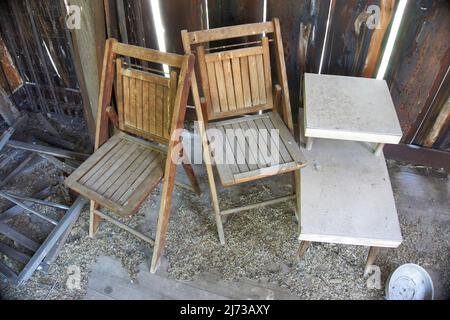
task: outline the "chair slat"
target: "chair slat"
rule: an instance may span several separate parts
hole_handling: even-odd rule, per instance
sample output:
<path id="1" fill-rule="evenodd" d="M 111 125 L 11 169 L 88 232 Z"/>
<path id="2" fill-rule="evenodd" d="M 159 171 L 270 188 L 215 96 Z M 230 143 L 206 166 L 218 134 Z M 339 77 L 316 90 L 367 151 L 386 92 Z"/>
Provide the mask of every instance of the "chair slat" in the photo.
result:
<path id="1" fill-rule="evenodd" d="M 250 85 L 250 80 L 248 62 L 248 58 L 246 57 L 242 57 L 241 59 L 240 57 L 241 70 L 243 87 L 244 105 L 247 109 L 248 108 L 252 107 L 252 99 Z"/>
<path id="2" fill-rule="evenodd" d="M 220 102 L 221 112 L 224 112 L 229 111 L 227 97 L 223 66 L 221 61 L 217 61 L 215 62 L 214 62 L 216 77 L 217 86 L 218 90 L 219 98 Z"/>
<path id="3" fill-rule="evenodd" d="M 258 75 L 257 70 L 256 57 L 254 56 L 249 56 L 248 59 L 249 73 L 250 79 L 250 83 L 252 98 L 252 105 L 260 105 L 260 97 L 259 90 Z"/>
<path id="4" fill-rule="evenodd" d="M 235 95 L 236 103 L 236 108 L 239 109 L 245 109 L 244 100 L 243 87 L 242 83 L 241 74 L 240 59 L 238 58 L 233 58 L 231 59 L 232 71 L 233 83 Z"/>

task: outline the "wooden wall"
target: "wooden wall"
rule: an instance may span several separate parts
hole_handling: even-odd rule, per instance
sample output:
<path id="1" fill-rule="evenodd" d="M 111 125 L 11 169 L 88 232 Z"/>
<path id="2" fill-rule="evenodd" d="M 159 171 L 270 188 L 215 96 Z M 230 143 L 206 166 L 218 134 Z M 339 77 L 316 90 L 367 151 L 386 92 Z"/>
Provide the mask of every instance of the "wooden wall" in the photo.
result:
<path id="1" fill-rule="evenodd" d="M 267 20 L 277 16 L 281 22 L 288 71 L 291 99 L 295 113 L 301 106 L 300 88 L 304 72 L 319 72 L 322 57 L 322 73 L 353 76 L 372 77 L 376 75 L 396 8 L 399 0 L 267 0 Z M 446 0 L 408 0 L 403 24 L 386 77 L 395 103 L 404 133 L 404 142 L 445 150 L 449 150 L 449 126 L 450 120 L 448 71 L 450 62 L 450 2 Z M 168 51 L 182 53 L 180 34 L 181 29 L 196 30 L 206 28 L 208 19 L 210 28 L 263 21 L 263 0 L 159 0 L 165 32 L 165 39 Z M 153 22 L 152 8 L 149 0 L 91 0 L 103 4 L 105 10 L 106 34 L 132 44 L 158 49 L 158 44 Z M 378 5 L 381 9 L 381 28 L 374 30 L 367 28 L 365 23 L 367 19 L 366 8 L 371 5 Z M 329 26 L 328 38 L 324 39 L 328 22 Z M 0 36 L 4 31 L 0 22 Z M 33 1 L 35 0 L 22 0 L 14 2 Z"/>

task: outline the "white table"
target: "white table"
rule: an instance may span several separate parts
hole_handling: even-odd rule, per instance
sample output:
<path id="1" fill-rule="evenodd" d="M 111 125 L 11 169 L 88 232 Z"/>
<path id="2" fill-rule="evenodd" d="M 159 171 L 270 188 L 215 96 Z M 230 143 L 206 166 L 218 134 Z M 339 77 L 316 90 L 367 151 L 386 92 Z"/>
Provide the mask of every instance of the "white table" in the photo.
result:
<path id="1" fill-rule="evenodd" d="M 380 247 L 396 248 L 403 242 L 392 189 L 384 156 L 375 157 L 367 150 L 371 147 L 366 142 L 345 141 L 321 139 L 316 141 L 314 149 L 310 151 L 302 150 L 309 164 L 306 168 L 302 169 L 301 191 L 300 247 L 298 255 L 302 257 L 311 242 L 320 242 L 353 245 L 358 245 L 371 247 L 367 263 L 367 267 L 372 264 Z"/>
<path id="2" fill-rule="evenodd" d="M 376 151 L 377 155 L 381 154 L 384 144 L 398 144 L 402 137 L 402 132 L 393 102 L 386 81 L 373 79 L 327 75 L 321 75 L 306 73 L 304 84 L 304 103 L 305 115 L 304 119 L 305 135 L 307 139 L 307 149 L 311 150 L 314 138 L 321 138 L 369 142 L 377 144 Z"/>

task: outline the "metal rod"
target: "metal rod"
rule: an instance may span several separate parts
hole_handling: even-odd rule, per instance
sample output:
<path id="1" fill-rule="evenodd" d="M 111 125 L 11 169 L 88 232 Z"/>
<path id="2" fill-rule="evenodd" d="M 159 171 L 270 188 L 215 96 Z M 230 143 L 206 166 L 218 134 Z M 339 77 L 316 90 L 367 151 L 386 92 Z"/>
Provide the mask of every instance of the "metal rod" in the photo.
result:
<path id="1" fill-rule="evenodd" d="M 24 201 L 27 201 L 39 204 L 46 206 L 52 207 L 65 210 L 69 210 L 71 208 L 70 207 L 65 205 L 51 202 L 43 200 L 37 199 L 21 196 L 16 195 L 5 192 L 2 192 L 5 194 L 16 199 Z"/>
<path id="2" fill-rule="evenodd" d="M 289 196 L 288 196 L 271 200 L 259 203 L 246 206 L 244 206 L 220 211 L 222 215 L 227 215 L 238 212 L 245 211 L 275 204 L 295 199 L 296 195 L 291 195 Z"/>
<path id="3" fill-rule="evenodd" d="M 30 278 L 33 273 L 38 267 L 42 261 L 53 247 L 64 232 L 74 219 L 78 217 L 79 213 L 87 202 L 86 198 L 78 197 L 68 212 L 64 216 L 56 227 L 52 231 L 44 242 L 34 254 L 30 261 L 20 273 L 17 279 L 16 284 L 21 285 Z"/>
<path id="4" fill-rule="evenodd" d="M 11 197 L 3 192 L 0 192 L 0 196 L 12 202 L 26 210 L 33 214 L 50 223 L 57 226 L 58 222 L 52 219 L 45 216 L 33 209 L 23 203 L 12 197 Z"/>
<path id="5" fill-rule="evenodd" d="M 144 235 L 136 230 L 121 222 L 98 210 L 95 210 L 95 213 L 104 219 L 110 222 L 132 234 L 144 241 L 154 246 L 154 240 Z"/>

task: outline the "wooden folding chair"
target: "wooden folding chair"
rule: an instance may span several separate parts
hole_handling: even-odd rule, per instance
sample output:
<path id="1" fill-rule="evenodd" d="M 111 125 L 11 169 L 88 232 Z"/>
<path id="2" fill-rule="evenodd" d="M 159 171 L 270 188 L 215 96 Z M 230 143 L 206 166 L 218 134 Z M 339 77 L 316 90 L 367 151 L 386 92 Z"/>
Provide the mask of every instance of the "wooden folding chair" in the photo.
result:
<path id="1" fill-rule="evenodd" d="M 94 154 L 66 179 L 66 183 L 70 188 L 91 200 L 90 217 L 90 237 L 94 236 L 98 229 L 101 217 L 113 223 L 154 246 L 151 271 L 156 271 L 164 246 L 170 210 L 172 193 L 175 181 L 176 167 L 171 156 L 180 141 L 179 129 L 183 127 L 191 76 L 195 58 L 193 55 L 176 55 L 119 43 L 114 39 L 108 39 L 106 45 L 101 82 Z M 164 178 L 156 237 L 154 240 L 99 210 L 100 206 L 124 217 L 129 217 L 137 211 L 142 203 L 163 178 Z M 155 64 L 165 64 L 171 68 L 170 76 L 157 69 L 148 67 L 139 67 L 135 60 L 146 61 Z M 184 164 L 185 170 L 195 191 L 200 193 L 196 178 L 190 165 Z M 113 82 L 115 82 L 117 112 L 110 105 L 112 96 Z M 120 131 L 109 139 L 109 119 Z"/>
<path id="2" fill-rule="evenodd" d="M 279 21 L 275 19 L 270 22 L 242 25 L 194 32 L 182 31 L 182 37 L 185 53 L 196 52 L 204 98 L 200 98 L 195 74 L 192 75 L 192 91 L 198 119 L 210 189 L 220 241 L 225 244 L 222 222 L 222 216 L 267 205 L 271 205 L 289 200 L 295 200 L 297 219 L 300 213 L 300 169 L 307 164 L 293 136 L 294 131 L 290 103 L 285 63 Z M 225 187 L 285 173 L 292 173 L 294 177 L 294 194 L 284 197 L 242 207 L 220 210 L 219 203 L 212 167 L 211 156 L 214 160 L 221 182 Z M 254 160 L 264 158 L 259 147 L 252 152 L 243 151 L 255 147 L 256 137 L 246 137 L 244 146 L 236 136 L 227 134 L 227 129 L 236 129 L 276 130 L 279 134 L 279 148 L 276 155 L 280 162 L 275 165 L 269 161 L 261 161 L 256 165 Z M 230 161 L 219 165 L 216 153 L 211 154 L 211 138 L 206 132 L 206 128 L 225 133 L 223 143 L 234 147 Z M 271 57 L 272 50 L 276 62 L 279 85 L 272 86 Z M 231 43 L 230 39 L 242 38 L 248 42 Z M 237 163 L 236 159 L 244 157 L 246 163 Z M 272 141 L 276 138 L 271 136 L 265 139 Z M 270 49 L 270 43 L 274 43 L 274 48 Z"/>

